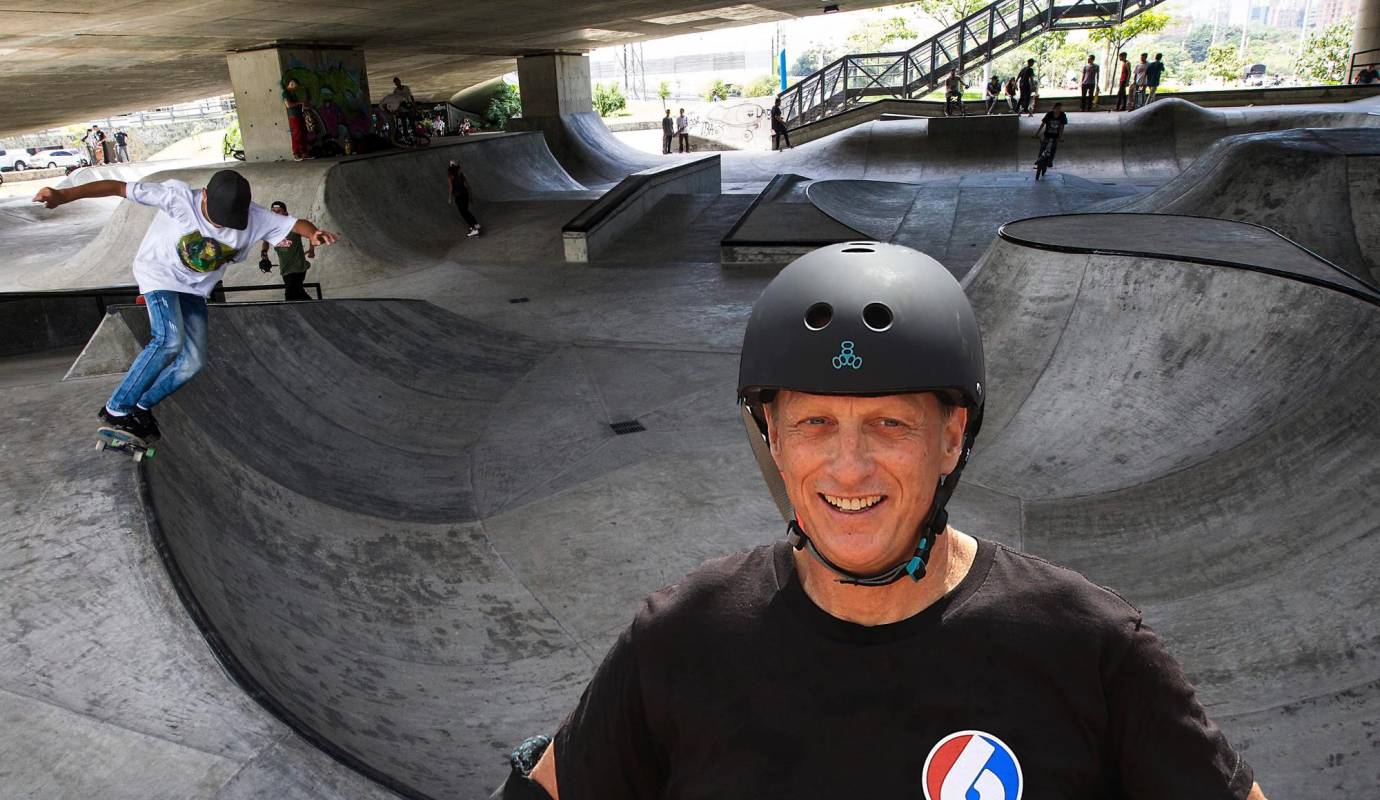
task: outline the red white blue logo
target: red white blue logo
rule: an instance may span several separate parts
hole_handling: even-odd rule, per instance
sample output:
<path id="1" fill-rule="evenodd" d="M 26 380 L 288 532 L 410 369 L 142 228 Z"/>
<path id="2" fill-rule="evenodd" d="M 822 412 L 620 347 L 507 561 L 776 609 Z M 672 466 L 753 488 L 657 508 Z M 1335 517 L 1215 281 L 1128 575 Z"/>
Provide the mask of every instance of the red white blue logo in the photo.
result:
<path id="1" fill-rule="evenodd" d="M 925 800 L 1020 800 L 1023 789 L 1023 779 L 1020 765 L 1013 751 L 997 737 L 981 731 L 969 730 L 950 734 L 937 743 L 927 757 L 923 771 Z"/>

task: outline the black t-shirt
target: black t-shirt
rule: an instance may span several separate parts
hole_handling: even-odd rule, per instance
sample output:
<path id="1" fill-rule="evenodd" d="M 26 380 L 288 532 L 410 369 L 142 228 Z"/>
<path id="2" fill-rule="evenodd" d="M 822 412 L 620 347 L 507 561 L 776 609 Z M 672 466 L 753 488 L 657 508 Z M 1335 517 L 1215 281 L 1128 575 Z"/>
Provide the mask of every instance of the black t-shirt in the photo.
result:
<path id="1" fill-rule="evenodd" d="M 790 547 L 784 542 L 707 563 L 680 583 L 653 594 L 613 647 L 555 738 L 558 787 L 563 800 L 770 798 L 921 798 L 923 783 L 931 800 L 997 797 L 1030 800 L 1140 800 L 1245 798 L 1254 775 L 1205 714 L 1183 672 L 1130 604 L 1069 570 L 981 539 L 975 561 L 960 586 L 920 613 L 898 623 L 869 627 L 838 620 L 812 603 L 798 580 Z"/>
<path id="2" fill-rule="evenodd" d="M 122 146 L 126 144 L 127 135 L 125 132 L 121 131 L 115 134 L 115 137 L 117 144 Z"/>
<path id="3" fill-rule="evenodd" d="M 1018 78 L 1023 88 L 1030 89 L 1034 87 L 1035 72 L 1032 67 L 1026 65 L 1018 74 Z"/>
<path id="4" fill-rule="evenodd" d="M 1050 111 L 1042 119 L 1042 123 L 1045 127 L 1045 136 L 1057 137 L 1061 134 L 1063 129 L 1068 123 L 1067 113 Z"/>

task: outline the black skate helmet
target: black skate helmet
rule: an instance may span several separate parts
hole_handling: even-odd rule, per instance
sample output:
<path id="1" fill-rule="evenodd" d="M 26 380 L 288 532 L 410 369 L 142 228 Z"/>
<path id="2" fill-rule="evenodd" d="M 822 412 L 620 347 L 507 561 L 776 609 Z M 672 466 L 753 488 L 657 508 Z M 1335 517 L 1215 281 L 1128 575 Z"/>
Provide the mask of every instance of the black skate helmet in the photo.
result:
<path id="1" fill-rule="evenodd" d="M 985 394 L 985 371 L 980 332 L 974 312 L 957 280 L 933 258 L 907 247 L 873 242 L 851 242 L 819 248 L 790 263 L 767 287 L 753 307 L 742 345 L 738 396 L 750 443 L 776 502 L 789 522 L 789 535 L 795 548 L 808 548 L 813 557 L 840 576 L 840 582 L 868 586 L 888 585 L 908 574 L 917 581 L 923 578 L 934 540 L 947 527 L 947 506 L 981 425 Z M 884 572 L 869 576 L 853 574 L 833 564 L 816 550 L 796 519 L 768 446 L 764 406 L 781 389 L 817 394 L 866 395 L 935 392 L 944 402 L 969 409 L 961 456 L 953 472 L 940 479 L 930 511 L 917 534 L 915 555 Z"/>

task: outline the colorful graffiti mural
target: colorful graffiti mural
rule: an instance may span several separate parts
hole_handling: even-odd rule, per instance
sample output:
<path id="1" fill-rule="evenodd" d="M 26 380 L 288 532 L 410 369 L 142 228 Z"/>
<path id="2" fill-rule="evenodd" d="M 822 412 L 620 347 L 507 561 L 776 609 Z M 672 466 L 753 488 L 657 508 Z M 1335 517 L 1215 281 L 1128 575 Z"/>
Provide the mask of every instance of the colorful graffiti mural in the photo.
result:
<path id="1" fill-rule="evenodd" d="M 357 142 L 370 131 L 370 105 L 361 58 L 357 67 L 339 59 L 322 58 L 317 64 L 308 63 L 295 56 L 288 56 L 282 75 L 283 86 L 290 80 L 297 80 L 299 98 L 304 102 L 303 115 L 308 144 L 315 148 L 331 149 L 332 145 L 343 153 L 357 150 Z"/>

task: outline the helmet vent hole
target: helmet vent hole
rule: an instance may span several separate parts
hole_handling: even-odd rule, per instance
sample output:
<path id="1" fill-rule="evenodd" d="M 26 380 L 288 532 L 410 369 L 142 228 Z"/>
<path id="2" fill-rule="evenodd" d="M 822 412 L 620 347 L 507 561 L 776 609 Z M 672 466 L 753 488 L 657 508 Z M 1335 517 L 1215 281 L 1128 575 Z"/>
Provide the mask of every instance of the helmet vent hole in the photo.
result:
<path id="1" fill-rule="evenodd" d="M 843 253 L 872 253 L 876 251 L 868 247 L 849 247 L 842 250 Z"/>
<path id="2" fill-rule="evenodd" d="M 881 303 L 869 303 L 863 310 L 863 321 L 869 329 L 880 332 L 889 329 L 893 322 L 893 314 L 889 307 Z"/>
<path id="3" fill-rule="evenodd" d="M 816 331 L 824 329 L 832 321 L 833 309 L 831 305 L 823 302 L 819 302 L 814 304 L 807 309 L 804 319 L 806 327 L 812 330 Z"/>

